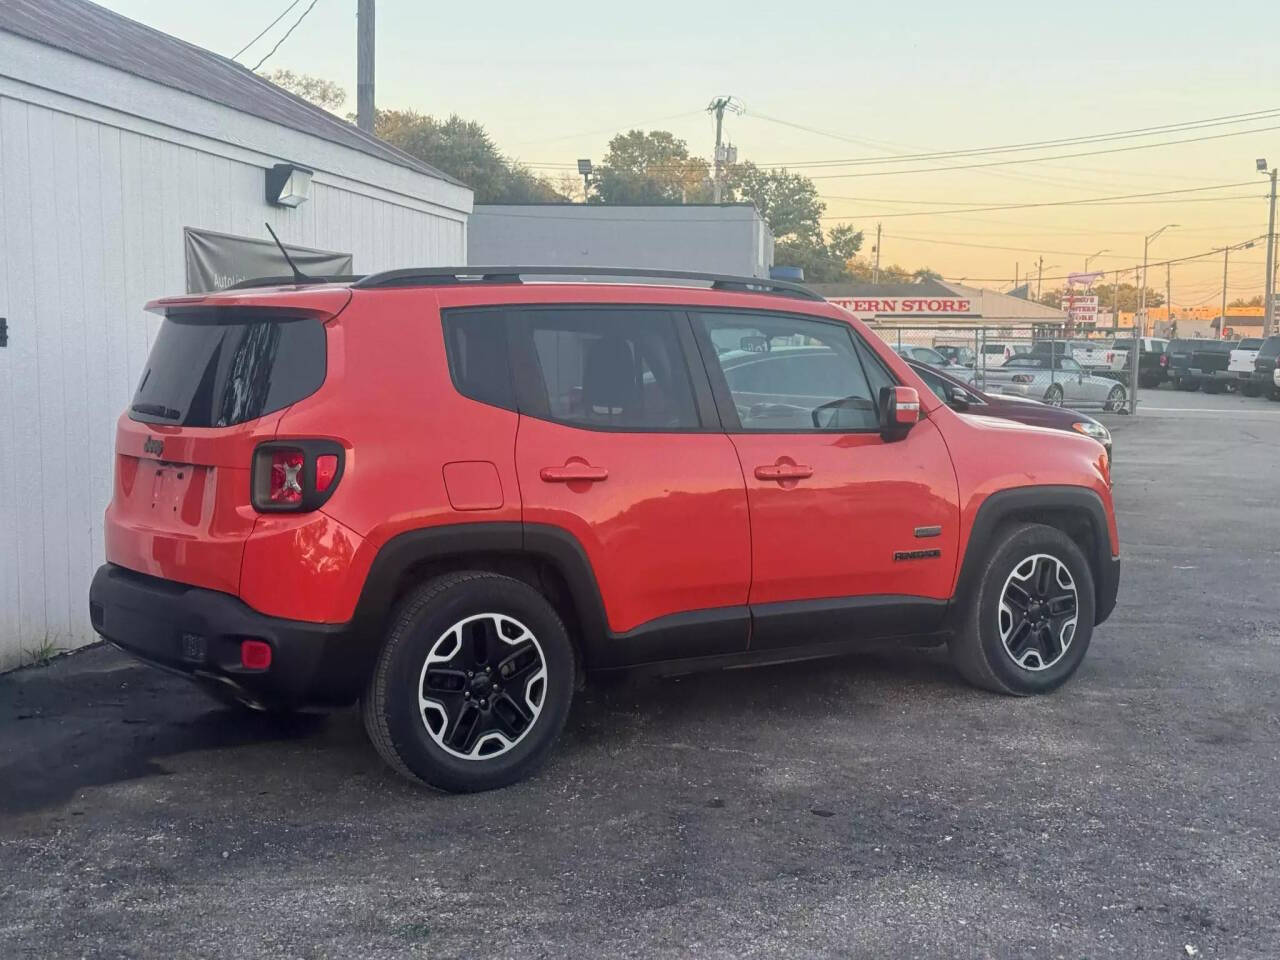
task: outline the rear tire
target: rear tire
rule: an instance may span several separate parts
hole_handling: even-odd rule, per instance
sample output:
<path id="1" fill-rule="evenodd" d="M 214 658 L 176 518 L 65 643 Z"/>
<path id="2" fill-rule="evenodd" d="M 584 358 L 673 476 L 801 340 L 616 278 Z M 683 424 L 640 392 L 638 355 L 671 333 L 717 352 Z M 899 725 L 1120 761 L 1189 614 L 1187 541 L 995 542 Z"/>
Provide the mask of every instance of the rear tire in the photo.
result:
<path id="1" fill-rule="evenodd" d="M 1124 406 L 1127 400 L 1127 394 L 1125 389 L 1122 385 L 1117 384 L 1109 392 L 1106 400 L 1104 404 L 1104 410 L 1111 412 L 1115 412 L 1121 410 Z"/>
<path id="2" fill-rule="evenodd" d="M 504 786 L 530 775 L 547 758 L 567 719 L 575 682 L 575 655 L 560 616 L 538 591 L 521 581 L 482 570 L 442 575 L 415 589 L 398 605 L 360 707 L 367 733 L 381 757 L 402 775 L 449 792 L 472 792 Z"/>
<path id="3" fill-rule="evenodd" d="M 1260 392 L 1259 386 L 1250 381 L 1245 381 L 1241 387 L 1241 391 L 1245 397 L 1258 397 Z"/>
<path id="4" fill-rule="evenodd" d="M 1044 402 L 1051 406 L 1060 407 L 1063 405 L 1064 395 L 1062 387 L 1057 384 L 1052 384 L 1046 391 L 1044 398 Z"/>
<path id="5" fill-rule="evenodd" d="M 1203 386 L 1203 391 L 1207 394 L 1219 394 L 1223 392 L 1224 385 L 1220 382 L 1216 380 L 1207 380 Z"/>
<path id="6" fill-rule="evenodd" d="M 1072 676 L 1087 653 L 1094 622 L 1095 602 L 1094 583 L 1088 563 L 1077 544 L 1059 529 L 1041 524 L 1024 524 L 1002 527 L 993 541 L 994 550 L 982 569 L 975 594 L 962 613 L 949 649 L 954 666 L 970 683 L 996 693 L 1023 696 L 1056 690 Z"/>

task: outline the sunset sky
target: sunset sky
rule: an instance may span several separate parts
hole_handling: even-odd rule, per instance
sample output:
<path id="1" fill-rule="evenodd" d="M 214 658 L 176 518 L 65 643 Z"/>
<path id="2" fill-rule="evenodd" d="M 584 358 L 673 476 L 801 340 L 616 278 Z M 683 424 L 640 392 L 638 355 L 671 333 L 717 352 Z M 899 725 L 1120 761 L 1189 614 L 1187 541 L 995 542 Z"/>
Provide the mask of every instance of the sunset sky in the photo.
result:
<path id="1" fill-rule="evenodd" d="M 827 205 L 827 227 L 847 220 L 873 234 L 877 218 L 884 224 L 883 262 L 932 267 L 949 278 L 1006 288 L 1043 254 L 1046 279 L 1083 268 L 1084 256 L 1107 249 L 1091 266 L 1111 271 L 1141 263 L 1143 236 L 1172 221 L 1180 225 L 1152 244 L 1152 261 L 1187 256 L 1262 235 L 1268 229 L 1264 178 L 1255 172 L 1256 156 L 1280 164 L 1280 115 L 1136 139 L 926 163 L 812 165 L 905 153 L 966 149 L 1106 133 L 1280 109 L 1274 7 L 1261 2 L 1201 5 L 1124 3 L 1078 3 L 1049 9 L 1024 3 L 877 5 L 820 2 L 786 5 L 654 2 L 622 6 L 541 3 L 427 4 L 406 0 L 378 2 L 378 104 L 482 121 L 502 150 L 555 181 L 581 157 L 601 158 L 612 133 L 629 128 L 670 129 L 704 157 L 712 153 L 713 125 L 703 108 L 715 94 L 734 94 L 747 109 L 725 123 L 741 159 L 768 166 L 785 165 L 813 177 Z M 287 6 L 288 0 L 222 0 L 215 4 L 175 4 L 168 0 L 106 0 L 107 7 L 217 52 L 232 55 Z M 316 0 L 316 6 L 263 68 L 284 67 L 334 80 L 347 88 L 355 110 L 355 0 Z M 1221 288 L 1221 255 L 1172 267 L 1175 304 L 1215 303 Z M 943 214 L 940 209 L 1086 199 L 1210 187 L 1214 189 L 1121 203 Z M 1263 288 L 1262 244 L 1232 255 L 1230 296 L 1252 296 Z M 1208 136 L 1203 142 L 978 169 L 937 170 L 932 167 L 1087 152 Z M 240 60 L 253 67 L 311 1 L 304 0 Z M 1152 286 L 1164 287 L 1162 266 L 1151 277 Z"/>

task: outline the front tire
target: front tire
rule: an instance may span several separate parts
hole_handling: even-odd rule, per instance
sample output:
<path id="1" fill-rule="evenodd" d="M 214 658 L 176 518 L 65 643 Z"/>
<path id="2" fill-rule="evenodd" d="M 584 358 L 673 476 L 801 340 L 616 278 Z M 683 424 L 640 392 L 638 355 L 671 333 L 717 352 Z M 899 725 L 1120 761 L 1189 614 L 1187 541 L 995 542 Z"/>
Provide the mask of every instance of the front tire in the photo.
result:
<path id="1" fill-rule="evenodd" d="M 1053 384 L 1047 390 L 1044 397 L 1044 402 L 1051 406 L 1059 407 L 1063 406 L 1064 394 L 1062 387 L 1057 384 Z"/>
<path id="2" fill-rule="evenodd" d="M 1088 650 L 1094 622 L 1095 596 L 1091 569 L 1077 544 L 1061 530 L 1040 523 L 1004 527 L 994 540 L 994 551 L 982 569 L 974 597 L 963 612 L 950 647 L 953 664 L 970 683 L 994 692 L 1022 696 L 1056 690 L 1073 675 Z"/>
<path id="3" fill-rule="evenodd" d="M 1126 391 L 1122 385 L 1118 384 L 1110 389 L 1104 405 L 1104 410 L 1111 412 L 1119 411 L 1123 408 L 1126 402 Z"/>
<path id="4" fill-rule="evenodd" d="M 564 726 L 572 699 L 575 675 L 574 652 L 560 617 L 541 594 L 522 581 L 481 570 L 444 575 L 419 586 L 398 605 L 361 705 L 366 731 L 382 759 L 404 776 L 449 792 L 472 792 L 504 786 L 530 775 L 545 760 Z"/>

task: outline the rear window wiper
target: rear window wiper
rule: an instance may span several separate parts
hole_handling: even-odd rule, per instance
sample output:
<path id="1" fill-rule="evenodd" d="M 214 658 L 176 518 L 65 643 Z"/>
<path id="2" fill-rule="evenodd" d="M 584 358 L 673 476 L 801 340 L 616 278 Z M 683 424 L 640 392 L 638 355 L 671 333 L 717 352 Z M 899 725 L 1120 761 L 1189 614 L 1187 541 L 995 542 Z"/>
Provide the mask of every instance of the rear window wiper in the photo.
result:
<path id="1" fill-rule="evenodd" d="M 181 411 L 161 404 L 153 403 L 136 403 L 131 406 L 131 412 L 173 420 L 181 419 Z"/>

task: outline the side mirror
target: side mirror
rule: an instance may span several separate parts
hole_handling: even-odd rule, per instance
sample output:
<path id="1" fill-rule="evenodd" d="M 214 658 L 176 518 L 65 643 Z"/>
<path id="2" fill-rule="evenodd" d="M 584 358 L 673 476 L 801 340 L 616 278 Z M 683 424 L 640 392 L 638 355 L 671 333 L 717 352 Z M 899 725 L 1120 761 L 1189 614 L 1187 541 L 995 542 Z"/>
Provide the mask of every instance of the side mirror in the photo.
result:
<path id="1" fill-rule="evenodd" d="M 919 420 L 921 411 L 919 395 L 915 388 L 901 386 L 887 386 L 881 388 L 879 395 L 880 429 L 882 439 L 889 443 L 903 439 Z"/>
<path id="2" fill-rule="evenodd" d="M 947 395 L 945 399 L 950 407 L 958 412 L 963 412 L 968 410 L 970 405 L 968 401 L 961 391 L 950 384 L 946 384 Z"/>

